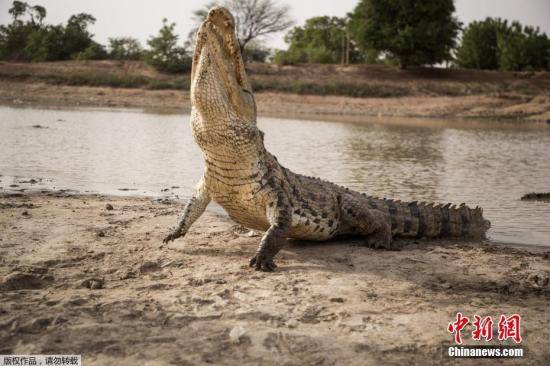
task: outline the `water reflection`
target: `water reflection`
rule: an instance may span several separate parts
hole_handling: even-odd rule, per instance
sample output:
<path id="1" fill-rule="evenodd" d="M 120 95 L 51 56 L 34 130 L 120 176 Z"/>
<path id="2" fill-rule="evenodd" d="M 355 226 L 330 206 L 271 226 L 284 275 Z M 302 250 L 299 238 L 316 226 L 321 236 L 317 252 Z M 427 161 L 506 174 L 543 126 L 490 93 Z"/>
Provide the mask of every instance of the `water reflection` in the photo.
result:
<path id="1" fill-rule="evenodd" d="M 386 196 L 399 197 L 403 199 L 424 199 L 436 197 L 436 189 L 439 176 L 434 173 L 441 169 L 441 165 L 443 161 L 441 153 L 441 130 L 418 127 L 414 128 L 394 126 L 368 125 L 357 125 L 349 125 L 348 133 L 346 137 L 347 145 L 344 151 L 348 174 L 348 181 L 353 182 L 354 188 L 379 196 Z"/>

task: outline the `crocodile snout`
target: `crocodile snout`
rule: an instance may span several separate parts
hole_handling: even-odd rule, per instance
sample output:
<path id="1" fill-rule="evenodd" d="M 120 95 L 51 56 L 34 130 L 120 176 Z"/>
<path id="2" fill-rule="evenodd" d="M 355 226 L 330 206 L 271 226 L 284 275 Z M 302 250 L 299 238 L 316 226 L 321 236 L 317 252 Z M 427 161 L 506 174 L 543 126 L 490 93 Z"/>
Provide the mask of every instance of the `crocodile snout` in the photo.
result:
<path id="1" fill-rule="evenodd" d="M 206 20 L 210 21 L 219 27 L 234 29 L 234 21 L 233 17 L 229 11 L 229 10 L 223 7 L 219 6 L 215 6 L 209 10 Z"/>

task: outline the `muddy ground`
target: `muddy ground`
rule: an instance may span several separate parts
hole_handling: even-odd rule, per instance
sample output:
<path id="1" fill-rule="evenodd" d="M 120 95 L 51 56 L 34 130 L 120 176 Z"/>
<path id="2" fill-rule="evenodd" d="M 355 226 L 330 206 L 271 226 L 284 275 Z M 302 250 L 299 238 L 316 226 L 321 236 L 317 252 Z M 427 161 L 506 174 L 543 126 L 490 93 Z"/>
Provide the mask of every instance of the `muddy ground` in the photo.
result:
<path id="1" fill-rule="evenodd" d="M 379 251 L 363 247 L 358 239 L 320 244 L 292 242 L 278 255 L 278 269 L 273 273 L 254 272 L 247 264 L 259 241 L 258 237 L 235 225 L 226 216 L 209 210 L 193 227 L 185 238 L 163 246 L 161 239 L 176 221 L 183 205 L 146 198 L 67 195 L 57 192 L 0 195 L 0 354 L 81 354 L 85 365 L 132 365 L 136 362 L 149 365 L 240 364 L 328 365 L 399 364 L 448 364 L 451 360 L 445 355 L 452 338 L 446 327 L 459 311 L 468 316 L 518 313 L 523 316 L 522 333 L 526 357 L 503 363 L 546 364 L 550 361 L 548 314 L 550 263 L 548 250 L 520 249 L 484 243 L 456 241 L 409 242 L 402 251 Z M 472 359 L 461 360 L 461 364 L 495 364 L 501 360 Z M 475 344 L 467 334 L 463 334 L 468 344 Z"/>

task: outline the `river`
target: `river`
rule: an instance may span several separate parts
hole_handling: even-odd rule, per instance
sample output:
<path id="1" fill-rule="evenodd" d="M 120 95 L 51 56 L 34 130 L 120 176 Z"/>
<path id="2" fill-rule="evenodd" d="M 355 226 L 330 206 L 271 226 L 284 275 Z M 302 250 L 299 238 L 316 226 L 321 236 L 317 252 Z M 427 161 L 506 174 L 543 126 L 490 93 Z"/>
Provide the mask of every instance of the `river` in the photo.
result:
<path id="1" fill-rule="evenodd" d="M 522 194 L 535 191 L 550 191 L 550 127 L 492 122 L 476 123 L 449 121 L 419 121 L 396 123 L 350 123 L 269 118 L 259 118 L 258 125 L 264 131 L 266 147 L 276 155 L 281 163 L 294 171 L 323 178 L 375 196 L 407 200 L 466 203 L 472 206 L 480 205 L 492 223 L 488 236 L 493 242 L 550 246 L 550 203 L 521 201 Z M 22 189 L 67 189 L 87 193 L 188 197 L 203 172 L 202 154 L 192 139 L 188 115 L 147 113 L 135 110 L 67 109 L 44 109 L 0 107 L 0 192 Z"/>

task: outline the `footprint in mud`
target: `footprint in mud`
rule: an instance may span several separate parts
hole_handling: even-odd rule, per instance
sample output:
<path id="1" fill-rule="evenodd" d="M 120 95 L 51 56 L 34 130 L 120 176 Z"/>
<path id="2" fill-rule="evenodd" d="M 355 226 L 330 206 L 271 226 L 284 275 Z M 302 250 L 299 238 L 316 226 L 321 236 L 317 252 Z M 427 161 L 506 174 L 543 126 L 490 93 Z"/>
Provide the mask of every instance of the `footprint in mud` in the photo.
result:
<path id="1" fill-rule="evenodd" d="M 54 282 L 54 277 L 51 275 L 35 273 L 27 273 L 15 271 L 2 278 L 4 279 L 0 283 L 0 290 L 7 291 L 30 289 L 39 289 L 45 287 L 49 285 Z"/>
<path id="2" fill-rule="evenodd" d="M 52 324 L 53 318 L 49 317 L 40 317 L 29 321 L 18 327 L 15 325 L 17 332 L 26 333 L 41 333 Z"/>

